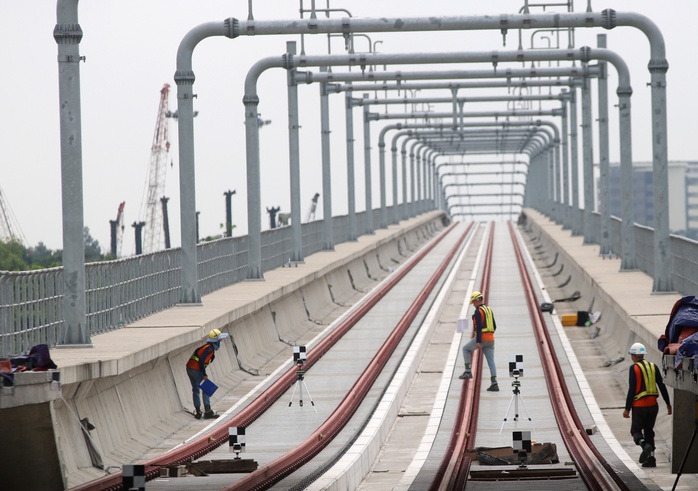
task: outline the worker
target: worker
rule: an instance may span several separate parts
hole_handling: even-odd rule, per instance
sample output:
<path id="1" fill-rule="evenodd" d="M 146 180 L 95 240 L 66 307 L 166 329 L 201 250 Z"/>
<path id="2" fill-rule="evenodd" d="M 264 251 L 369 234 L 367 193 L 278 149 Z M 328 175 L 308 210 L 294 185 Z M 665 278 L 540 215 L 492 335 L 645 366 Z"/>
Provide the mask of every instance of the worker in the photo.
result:
<path id="1" fill-rule="evenodd" d="M 646 352 L 645 346 L 640 343 L 634 343 L 629 350 L 633 364 L 629 370 L 629 385 L 623 417 L 630 418 L 630 413 L 632 408 L 631 434 L 636 445 L 639 445 L 642 449 L 639 460 L 643 467 L 656 467 L 654 439 L 654 427 L 658 413 L 657 399 L 660 392 L 667 406 L 668 415 L 672 415 L 672 407 L 670 403 L 668 392 L 664 383 L 659 369 L 655 364 L 644 359 Z"/>
<path id="2" fill-rule="evenodd" d="M 482 348 L 484 354 L 488 364 L 491 377 L 491 386 L 486 390 L 495 392 L 499 390 L 496 375 L 496 368 L 494 360 L 494 335 L 496 328 L 496 324 L 493 313 L 491 308 L 485 305 L 483 294 L 478 291 L 473 291 L 470 297 L 470 302 L 475 308 L 472 318 L 473 320 L 473 330 L 475 334 L 463 347 L 463 354 L 465 365 L 465 371 L 458 377 L 461 379 L 468 379 L 472 378 L 471 365 L 471 355 L 474 350 Z"/>
<path id="3" fill-rule="evenodd" d="M 215 353 L 220 347 L 220 342 L 230 335 L 227 333 L 223 333 L 218 329 L 213 329 L 209 333 L 205 344 L 197 348 L 186 363 L 186 371 L 192 387 L 193 401 L 195 411 L 194 416 L 198 419 L 202 419 L 201 402 L 200 393 L 202 391 L 200 386 L 201 382 L 208 379 L 206 369 L 211 362 L 215 359 Z M 211 410 L 210 401 L 210 396 L 203 391 L 204 412 L 203 419 L 214 419 L 219 416 Z"/>

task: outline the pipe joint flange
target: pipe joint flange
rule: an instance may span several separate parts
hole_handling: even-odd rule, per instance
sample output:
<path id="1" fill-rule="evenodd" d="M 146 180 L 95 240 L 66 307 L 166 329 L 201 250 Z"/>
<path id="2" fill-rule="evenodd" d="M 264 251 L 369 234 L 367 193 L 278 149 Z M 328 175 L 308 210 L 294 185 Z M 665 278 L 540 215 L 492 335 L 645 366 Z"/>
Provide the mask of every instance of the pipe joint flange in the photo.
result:
<path id="1" fill-rule="evenodd" d="M 225 19 L 224 24 L 225 32 L 225 36 L 233 39 L 239 37 L 240 33 L 239 24 L 239 20 L 233 17 Z"/>
<path id="2" fill-rule="evenodd" d="M 619 97 L 623 97 L 624 96 L 628 97 L 632 96 L 633 90 L 630 86 L 625 87 L 623 86 L 619 86 L 616 91 L 616 93 Z"/>
<path id="3" fill-rule="evenodd" d="M 175 83 L 179 86 L 192 86 L 195 81 L 195 73 L 191 70 L 177 70 L 174 75 Z"/>
<path id="4" fill-rule="evenodd" d="M 313 72 L 299 71 L 295 70 L 293 73 L 293 82 L 297 85 L 302 83 L 309 84 L 313 83 Z"/>
<path id="5" fill-rule="evenodd" d="M 608 30 L 614 29 L 617 25 L 616 12 L 614 9 L 604 9 L 602 12 L 603 25 L 602 27 Z"/>
<path id="6" fill-rule="evenodd" d="M 286 53 L 282 55 L 282 68 L 286 69 L 287 70 L 291 70 L 295 68 L 294 63 L 294 55 L 290 53 Z"/>
<path id="7" fill-rule="evenodd" d="M 246 105 L 253 105 L 257 106 L 259 103 L 259 99 L 258 95 L 247 95 L 247 94 L 243 96 L 243 104 Z"/>
<path id="8" fill-rule="evenodd" d="M 654 58 L 649 60 L 648 66 L 648 70 L 652 73 L 665 73 L 668 71 L 669 65 L 667 60 L 663 58 L 661 59 L 656 59 Z"/>
<path id="9" fill-rule="evenodd" d="M 72 24 L 58 24 L 54 27 L 53 36 L 57 44 L 79 44 L 83 36 L 83 32 L 79 24 L 74 23 Z"/>
<path id="10" fill-rule="evenodd" d="M 591 48 L 587 46 L 583 46 L 585 47 L 581 47 L 579 51 L 580 55 L 580 61 L 587 63 L 591 60 Z"/>

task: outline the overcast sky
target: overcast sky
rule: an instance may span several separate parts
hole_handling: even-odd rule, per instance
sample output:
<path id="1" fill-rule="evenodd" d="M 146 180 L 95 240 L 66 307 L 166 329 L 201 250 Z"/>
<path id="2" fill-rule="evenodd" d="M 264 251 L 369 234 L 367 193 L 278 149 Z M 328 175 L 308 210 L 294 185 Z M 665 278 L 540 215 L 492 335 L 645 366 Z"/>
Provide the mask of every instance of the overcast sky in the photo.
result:
<path id="1" fill-rule="evenodd" d="M 83 0 L 79 5 L 79 22 L 84 33 L 79 53 L 87 59 L 80 65 L 84 204 L 84 222 L 106 253 L 110 243 L 110 220 L 115 220 L 119 203 L 125 201 L 126 228 L 123 252 L 133 253 L 133 222 L 145 218 L 141 213 L 160 92 L 165 82 L 171 85 L 170 110 L 176 110 L 175 57 L 181 39 L 191 29 L 206 22 L 248 18 L 248 0 Z M 50 249 L 63 249 L 62 234 L 57 48 L 52 32 L 56 22 L 56 1 L 0 0 L 3 21 L 2 32 L 3 74 L 0 85 L 5 110 L 0 122 L 0 186 L 28 246 L 44 242 Z M 196 196 L 201 237 L 220 234 L 225 217 L 224 191 L 233 190 L 233 221 L 236 235 L 246 234 L 246 199 L 243 83 L 249 67 L 261 58 L 283 54 L 290 39 L 301 43 L 301 37 L 261 36 L 205 39 L 197 46 L 193 57 L 195 105 Z M 664 33 L 669 64 L 667 96 L 669 160 L 698 160 L 696 146 L 698 102 L 695 47 L 698 39 L 693 23 L 698 16 L 698 0 L 592 0 L 592 9 L 642 13 L 652 19 Z M 273 122 L 261 129 L 262 209 L 279 206 L 282 212 L 290 212 L 286 75 L 283 70 L 269 70 L 259 79 L 260 116 Z M 620 53 L 630 67 L 633 92 L 633 152 L 635 160 L 652 161 L 649 79 L 649 44 L 642 32 L 624 26 L 614 30 L 576 29 L 576 46 L 595 46 L 598 33 L 608 35 L 608 48 Z M 347 10 L 352 17 L 415 17 L 517 13 L 524 1 L 494 0 L 483 2 L 460 0 L 415 1 L 393 0 L 332 0 L 330 8 Z M 370 44 L 381 53 L 512 50 L 517 47 L 518 32 L 509 32 L 505 48 L 499 31 L 433 33 L 370 33 Z M 319 87 L 310 85 L 300 87 L 302 213 L 303 219 L 315 193 L 322 191 L 320 158 Z M 334 214 L 346 214 L 345 134 L 343 96 L 330 96 Z M 173 246 L 180 245 L 177 122 L 170 122 L 171 150 L 166 182 Z M 260 0 L 253 2 L 253 15 L 256 20 L 298 19 L 300 2 L 296 0 Z M 306 54 L 343 53 L 343 40 L 322 35 L 304 37 Z M 355 109 L 356 181 L 360 188 L 363 182 L 363 147 L 360 111 Z M 616 108 L 611 107 L 611 162 L 618 160 Z M 615 70 L 610 70 L 610 102 L 617 103 Z M 369 51 L 367 37 L 356 37 L 355 51 Z M 363 190 L 357 190 L 357 212 L 364 209 Z M 575 1 L 575 11 L 586 10 L 587 1 Z M 534 41 L 539 47 L 551 37 L 545 36 Z M 531 32 L 524 32 L 525 45 L 530 44 Z M 316 0 L 317 8 L 326 8 L 326 1 Z M 378 202 L 378 189 L 373 191 L 374 207 Z M 476 95 L 495 94 L 481 89 Z M 265 213 L 262 229 L 269 228 Z M 374 142 L 374 163 L 379 160 Z M 485 68 L 471 65 L 462 69 Z"/>

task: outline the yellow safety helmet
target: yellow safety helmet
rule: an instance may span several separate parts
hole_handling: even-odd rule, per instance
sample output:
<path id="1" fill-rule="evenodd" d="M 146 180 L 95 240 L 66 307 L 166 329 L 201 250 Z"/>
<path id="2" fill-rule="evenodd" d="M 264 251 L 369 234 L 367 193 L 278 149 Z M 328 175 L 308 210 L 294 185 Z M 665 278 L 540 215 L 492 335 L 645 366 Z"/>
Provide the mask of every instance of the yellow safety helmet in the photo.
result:
<path id="1" fill-rule="evenodd" d="M 483 299 L 483 295 L 481 292 L 477 291 L 473 291 L 470 297 L 470 303 L 478 299 Z"/>
<path id="2" fill-rule="evenodd" d="M 227 333 L 223 333 L 218 329 L 214 329 L 209 332 L 209 333 L 207 341 L 210 342 L 217 342 L 228 337 L 230 335 Z"/>

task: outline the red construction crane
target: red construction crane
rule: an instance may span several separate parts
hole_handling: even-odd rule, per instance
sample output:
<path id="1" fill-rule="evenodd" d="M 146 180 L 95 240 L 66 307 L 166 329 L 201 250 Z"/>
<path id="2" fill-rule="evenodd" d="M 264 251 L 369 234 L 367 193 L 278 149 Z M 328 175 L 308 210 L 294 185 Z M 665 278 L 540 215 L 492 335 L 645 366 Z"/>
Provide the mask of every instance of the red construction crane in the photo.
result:
<path id="1" fill-rule="evenodd" d="M 140 218 L 145 222 L 143 242 L 143 253 L 154 252 L 163 249 L 162 237 L 163 219 L 160 200 L 164 193 L 166 172 L 170 145 L 168 140 L 169 120 L 170 114 L 168 106 L 169 102 L 169 84 L 165 84 L 160 92 L 160 100 L 153 140 L 148 174 L 147 187 L 141 207 Z"/>

